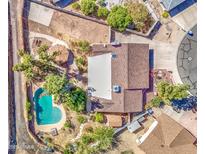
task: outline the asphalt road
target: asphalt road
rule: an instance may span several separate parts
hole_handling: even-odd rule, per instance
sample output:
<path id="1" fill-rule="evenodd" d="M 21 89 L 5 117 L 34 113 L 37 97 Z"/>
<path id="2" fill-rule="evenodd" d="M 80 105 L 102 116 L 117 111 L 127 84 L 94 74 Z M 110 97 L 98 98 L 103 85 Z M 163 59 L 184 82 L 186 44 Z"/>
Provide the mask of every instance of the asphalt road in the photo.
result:
<path id="1" fill-rule="evenodd" d="M 22 77 L 20 73 L 13 73 L 11 70 L 12 66 L 10 65 L 14 64 L 14 65 L 19 62 L 19 58 L 17 54 L 17 52 L 19 48 L 18 40 L 17 19 L 17 15 L 22 12 L 21 11 L 22 9 L 21 5 L 22 1 L 20 0 L 11 0 L 9 1 L 10 7 L 10 30 L 11 34 L 9 40 L 10 40 L 9 57 L 10 64 L 9 69 L 10 87 L 9 94 L 11 98 L 9 103 L 12 103 L 13 107 L 13 108 L 9 107 L 10 118 L 9 123 L 10 121 L 10 138 L 9 153 L 13 153 L 22 154 L 26 153 L 31 154 L 36 153 L 37 150 L 38 152 L 38 147 L 30 137 L 27 131 L 26 127 L 26 123 L 24 117 L 24 105 L 26 98 L 25 88 L 23 90 Z M 12 81 L 12 77 L 13 75 L 13 79 Z"/>

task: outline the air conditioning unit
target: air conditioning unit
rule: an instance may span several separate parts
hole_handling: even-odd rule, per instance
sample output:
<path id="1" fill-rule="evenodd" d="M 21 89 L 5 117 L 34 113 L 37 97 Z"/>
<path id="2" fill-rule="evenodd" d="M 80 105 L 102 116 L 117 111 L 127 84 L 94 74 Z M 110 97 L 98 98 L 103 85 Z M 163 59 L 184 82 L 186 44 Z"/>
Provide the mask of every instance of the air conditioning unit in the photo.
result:
<path id="1" fill-rule="evenodd" d="M 118 93 L 122 92 L 121 91 L 121 87 L 118 85 L 114 85 L 113 88 L 113 92 Z"/>

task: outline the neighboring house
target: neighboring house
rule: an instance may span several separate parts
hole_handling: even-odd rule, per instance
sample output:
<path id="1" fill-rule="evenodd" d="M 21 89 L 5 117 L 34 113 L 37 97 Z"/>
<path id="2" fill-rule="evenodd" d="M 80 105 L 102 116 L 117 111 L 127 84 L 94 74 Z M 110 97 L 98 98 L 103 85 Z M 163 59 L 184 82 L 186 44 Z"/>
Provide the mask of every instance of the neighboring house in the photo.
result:
<path id="1" fill-rule="evenodd" d="M 193 4 L 196 3 L 197 0 L 160 0 L 160 2 L 162 5 L 163 9 L 169 12 L 170 16 L 172 16 L 172 17 L 176 15 L 184 10 Z"/>
<path id="2" fill-rule="evenodd" d="M 173 9 L 179 5 L 180 4 L 186 1 L 187 0 L 160 0 L 160 1 L 162 4 L 165 10 L 169 11 Z"/>
<path id="3" fill-rule="evenodd" d="M 63 8 L 67 6 L 73 2 L 73 0 L 51 0 L 52 3 L 57 6 Z"/>
<path id="4" fill-rule="evenodd" d="M 161 114 L 157 119 L 158 123 L 156 127 L 154 129 L 148 136 L 139 146 L 146 154 L 195 154 L 197 153 L 197 149 L 195 145 L 194 144 L 196 140 L 196 138 L 183 127 L 175 121 L 168 116 L 164 114 Z"/>
<path id="5" fill-rule="evenodd" d="M 149 88 L 149 44 L 144 44 L 124 43 L 117 46 L 109 44 L 99 44 L 93 45 L 92 50 L 92 56 L 88 57 L 88 82 L 89 96 L 97 102 L 101 104 L 100 107 L 95 108 L 94 110 L 99 112 L 112 113 L 127 113 L 140 112 L 144 109 L 143 101 L 144 91 Z"/>

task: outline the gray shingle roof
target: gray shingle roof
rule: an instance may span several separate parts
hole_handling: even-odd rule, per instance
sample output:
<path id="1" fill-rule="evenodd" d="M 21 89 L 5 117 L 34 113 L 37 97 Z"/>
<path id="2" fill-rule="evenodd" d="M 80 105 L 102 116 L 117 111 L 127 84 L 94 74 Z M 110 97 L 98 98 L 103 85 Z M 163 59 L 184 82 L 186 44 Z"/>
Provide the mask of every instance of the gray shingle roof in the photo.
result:
<path id="1" fill-rule="evenodd" d="M 169 11 L 177 6 L 183 2 L 187 0 L 161 0 L 160 2 L 162 3 L 167 11 Z"/>

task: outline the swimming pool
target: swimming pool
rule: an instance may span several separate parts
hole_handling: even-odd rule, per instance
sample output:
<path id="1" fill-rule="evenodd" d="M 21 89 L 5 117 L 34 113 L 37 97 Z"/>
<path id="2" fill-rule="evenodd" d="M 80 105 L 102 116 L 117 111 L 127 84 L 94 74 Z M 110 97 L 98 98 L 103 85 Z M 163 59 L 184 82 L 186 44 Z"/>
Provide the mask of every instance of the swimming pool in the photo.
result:
<path id="1" fill-rule="evenodd" d="M 54 124 L 60 121 L 62 117 L 62 114 L 60 109 L 56 107 L 53 106 L 52 100 L 52 96 L 47 94 L 47 92 L 41 88 L 40 88 L 35 92 L 34 97 L 35 106 L 36 116 L 36 120 L 38 125 Z"/>

